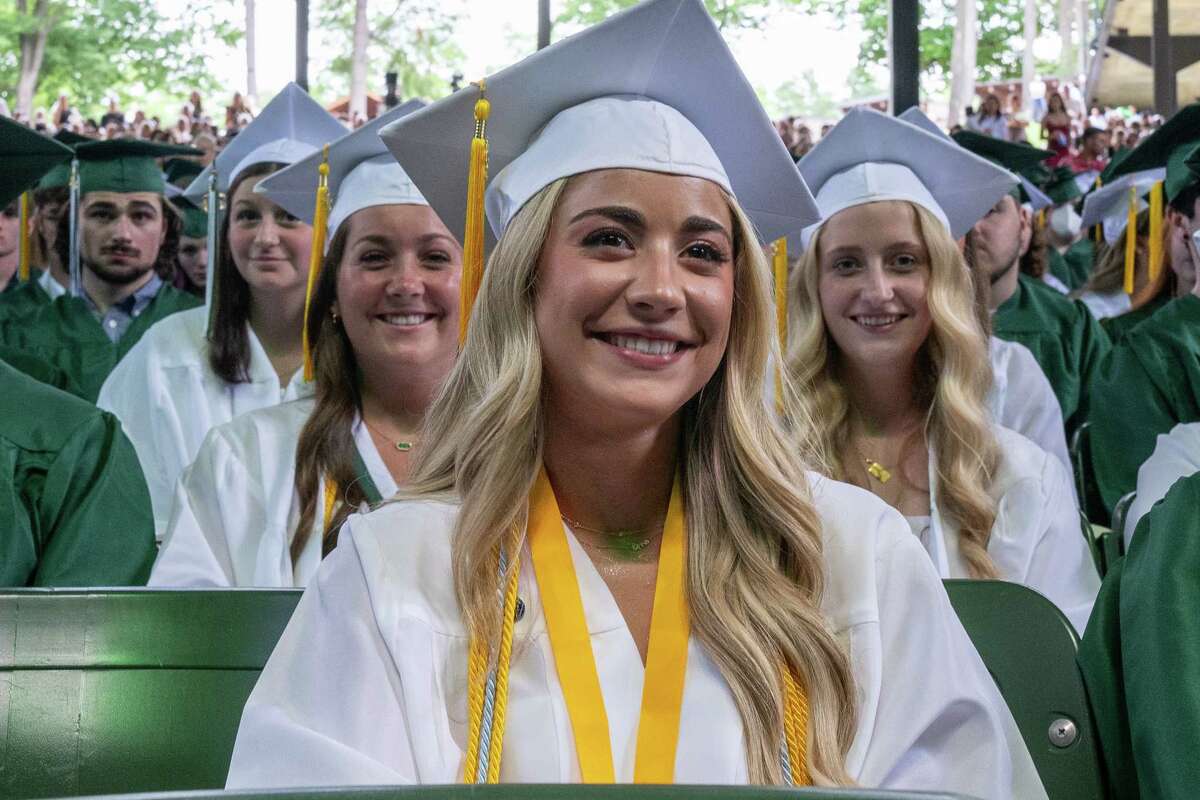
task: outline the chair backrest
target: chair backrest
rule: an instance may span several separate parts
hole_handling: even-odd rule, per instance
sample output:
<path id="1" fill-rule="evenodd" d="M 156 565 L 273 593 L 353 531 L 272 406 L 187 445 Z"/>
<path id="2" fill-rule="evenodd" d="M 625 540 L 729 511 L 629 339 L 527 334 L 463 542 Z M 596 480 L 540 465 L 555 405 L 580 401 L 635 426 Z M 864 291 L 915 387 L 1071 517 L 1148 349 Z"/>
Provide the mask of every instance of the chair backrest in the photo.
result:
<path id="1" fill-rule="evenodd" d="M 58 797 L 91 794 L 218 788 L 223 787 L 243 705 L 299 600 L 300 591 L 169 591 L 138 589 L 89 591 L 19 590 L 0 593 L 0 791 L 2 798 Z"/>
<path id="2" fill-rule="evenodd" d="M 1112 536 L 1105 540 L 1104 544 L 1107 562 L 1110 569 L 1117 559 L 1124 555 L 1125 538 L 1124 533 L 1130 509 L 1136 499 L 1136 491 L 1128 493 L 1120 498 L 1115 505 L 1112 514 L 1112 524 L 1111 528 Z"/>
<path id="3" fill-rule="evenodd" d="M 1102 579 L 1107 572 L 1107 564 L 1103 547 L 1103 532 L 1107 529 L 1101 528 L 1097 529 L 1090 522 L 1082 509 L 1079 513 L 1082 533 L 1098 573 Z"/>
<path id="4" fill-rule="evenodd" d="M 953 580 L 944 581 L 952 604 L 1009 707 L 1051 800 L 1093 799 L 1105 797 L 1097 738 L 1082 677 L 1076 662 L 1079 638 L 1069 621 L 1054 604 L 1035 591 L 1021 585 L 999 581 Z"/>
<path id="5" fill-rule="evenodd" d="M 1069 445 L 1069 455 L 1073 468 L 1077 495 L 1081 507 L 1092 522 L 1102 525 L 1108 524 L 1110 516 L 1095 481 L 1092 466 L 1090 435 L 1091 422 L 1085 421 L 1071 433 Z"/>

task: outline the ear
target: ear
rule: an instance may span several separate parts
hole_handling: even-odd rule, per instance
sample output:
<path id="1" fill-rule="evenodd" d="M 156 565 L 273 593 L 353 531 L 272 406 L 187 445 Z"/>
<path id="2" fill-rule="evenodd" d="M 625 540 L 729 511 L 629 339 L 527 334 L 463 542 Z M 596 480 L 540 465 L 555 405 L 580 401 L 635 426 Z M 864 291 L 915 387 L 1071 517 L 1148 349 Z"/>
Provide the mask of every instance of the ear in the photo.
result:
<path id="1" fill-rule="evenodd" d="M 1032 212 L 1023 205 L 1019 205 L 1018 209 L 1020 217 L 1020 246 L 1019 253 L 1023 256 L 1028 250 L 1031 243 L 1033 228 L 1033 221 Z"/>

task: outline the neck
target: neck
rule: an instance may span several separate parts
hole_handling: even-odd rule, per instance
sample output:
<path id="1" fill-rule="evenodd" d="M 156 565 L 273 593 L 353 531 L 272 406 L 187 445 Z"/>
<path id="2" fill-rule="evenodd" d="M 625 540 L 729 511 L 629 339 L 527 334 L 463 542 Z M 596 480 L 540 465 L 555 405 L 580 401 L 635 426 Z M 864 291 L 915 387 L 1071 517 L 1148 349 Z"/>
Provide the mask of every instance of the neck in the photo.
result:
<path id="1" fill-rule="evenodd" d="M 566 415 L 547 412 L 543 459 L 562 513 L 594 530 L 623 531 L 659 528 L 665 518 L 675 474 L 679 425 L 678 415 L 658 427 L 621 432 L 597 431 L 594 424 L 584 425 Z"/>
<path id="2" fill-rule="evenodd" d="M 925 417 L 925 409 L 921 408 L 916 398 L 916 358 L 905 366 L 891 364 L 846 365 L 844 383 L 852 409 L 852 416 L 857 419 L 866 435 L 873 437 L 885 437 L 910 431 L 914 423 Z"/>
<path id="3" fill-rule="evenodd" d="M 12 252 L 4 255 L 0 255 L 0 287 L 6 286 L 18 269 L 19 263 L 19 249 L 15 247 Z"/>
<path id="4" fill-rule="evenodd" d="M 115 284 L 104 281 L 85 265 L 81 271 L 82 277 L 83 289 L 101 313 L 106 313 L 111 306 L 131 296 L 147 284 L 152 279 L 153 271 L 148 269 L 145 274 L 133 282 L 120 284 Z"/>
<path id="5" fill-rule="evenodd" d="M 438 360 L 430 364 L 402 365 L 388 369 L 364 369 L 360 389 L 362 415 L 374 425 L 399 438 L 411 438 L 420 427 L 427 410 L 437 396 L 453 362 L 453 354 L 449 365 Z"/>
<path id="6" fill-rule="evenodd" d="M 302 335 L 304 308 L 304 291 L 284 293 L 275 292 L 271 293 L 261 292 L 251 288 L 251 304 L 248 322 L 283 382 L 290 379 L 302 352 Z"/>
<path id="7" fill-rule="evenodd" d="M 1003 272 L 999 275 L 991 278 L 989 290 L 989 306 L 993 311 L 1001 306 L 1015 294 L 1018 286 L 1020 272 L 1018 267 L 1019 257 Z"/>

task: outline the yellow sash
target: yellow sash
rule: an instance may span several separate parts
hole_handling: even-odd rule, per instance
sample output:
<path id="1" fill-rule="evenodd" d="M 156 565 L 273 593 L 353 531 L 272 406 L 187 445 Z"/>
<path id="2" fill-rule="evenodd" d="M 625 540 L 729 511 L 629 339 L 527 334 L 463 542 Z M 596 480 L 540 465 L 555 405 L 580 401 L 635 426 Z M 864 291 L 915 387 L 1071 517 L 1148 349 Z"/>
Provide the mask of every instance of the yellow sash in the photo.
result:
<path id="1" fill-rule="evenodd" d="M 615 783 L 608 722 L 576 575 L 556 498 L 543 469 L 531 493 L 528 532 L 530 549 L 558 675 L 567 706 L 584 783 Z M 684 581 L 684 557 L 685 521 L 681 489 L 677 478 L 674 484 L 661 544 L 639 722 L 634 777 L 636 783 L 673 783 L 689 636 L 689 628 Z"/>

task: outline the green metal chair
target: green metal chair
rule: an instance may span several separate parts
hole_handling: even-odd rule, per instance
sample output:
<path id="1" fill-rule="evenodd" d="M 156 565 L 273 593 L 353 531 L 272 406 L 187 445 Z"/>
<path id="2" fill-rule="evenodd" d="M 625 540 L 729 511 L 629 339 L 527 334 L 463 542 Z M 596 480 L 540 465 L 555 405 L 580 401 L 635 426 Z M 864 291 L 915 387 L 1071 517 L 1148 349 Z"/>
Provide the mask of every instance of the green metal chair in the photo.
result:
<path id="1" fill-rule="evenodd" d="M 1083 681 L 1075 661 L 1080 639 L 1063 613 L 1039 593 L 1021 585 L 999 581 L 951 580 L 944 582 L 952 604 L 1009 707 L 1028 748 L 1051 800 L 1093 800 L 1106 797 L 1096 733 Z"/>
<path id="2" fill-rule="evenodd" d="M 20 590 L 0 594 L 0 798 L 26 798 L 223 787 L 243 705 L 300 598 L 299 591 L 172 591 L 133 589 L 92 591 Z"/>
<path id="3" fill-rule="evenodd" d="M 1090 422 L 1084 422 L 1071 433 L 1069 444 L 1069 456 L 1072 463 L 1077 495 L 1081 506 L 1087 516 L 1094 524 L 1106 525 L 1109 521 L 1110 515 L 1101 497 L 1095 482 L 1091 466 L 1092 460 L 1090 450 Z"/>
<path id="4" fill-rule="evenodd" d="M 810 789 L 786 790 L 768 787 L 644 785 L 508 784 L 509 785 L 376 787 L 355 787 L 254 792 L 180 792 L 165 794 L 135 794 L 106 797 L 102 800 L 783 800 L 790 797 L 799 800 L 957 800 L 969 799 L 955 794 L 859 789 Z"/>
<path id="5" fill-rule="evenodd" d="M 1136 492 L 1130 492 L 1120 498 L 1114 507 L 1110 535 L 1103 537 L 1102 542 L 1107 567 L 1111 570 L 1116 561 L 1124 555 L 1124 533 L 1129 511 L 1136 498 Z"/>
<path id="6" fill-rule="evenodd" d="M 1103 547 L 1103 528 L 1097 529 L 1090 522 L 1084 512 L 1080 510 L 1081 533 L 1087 544 L 1095 566 L 1099 575 L 1103 578 L 1107 570 L 1107 564 Z"/>

